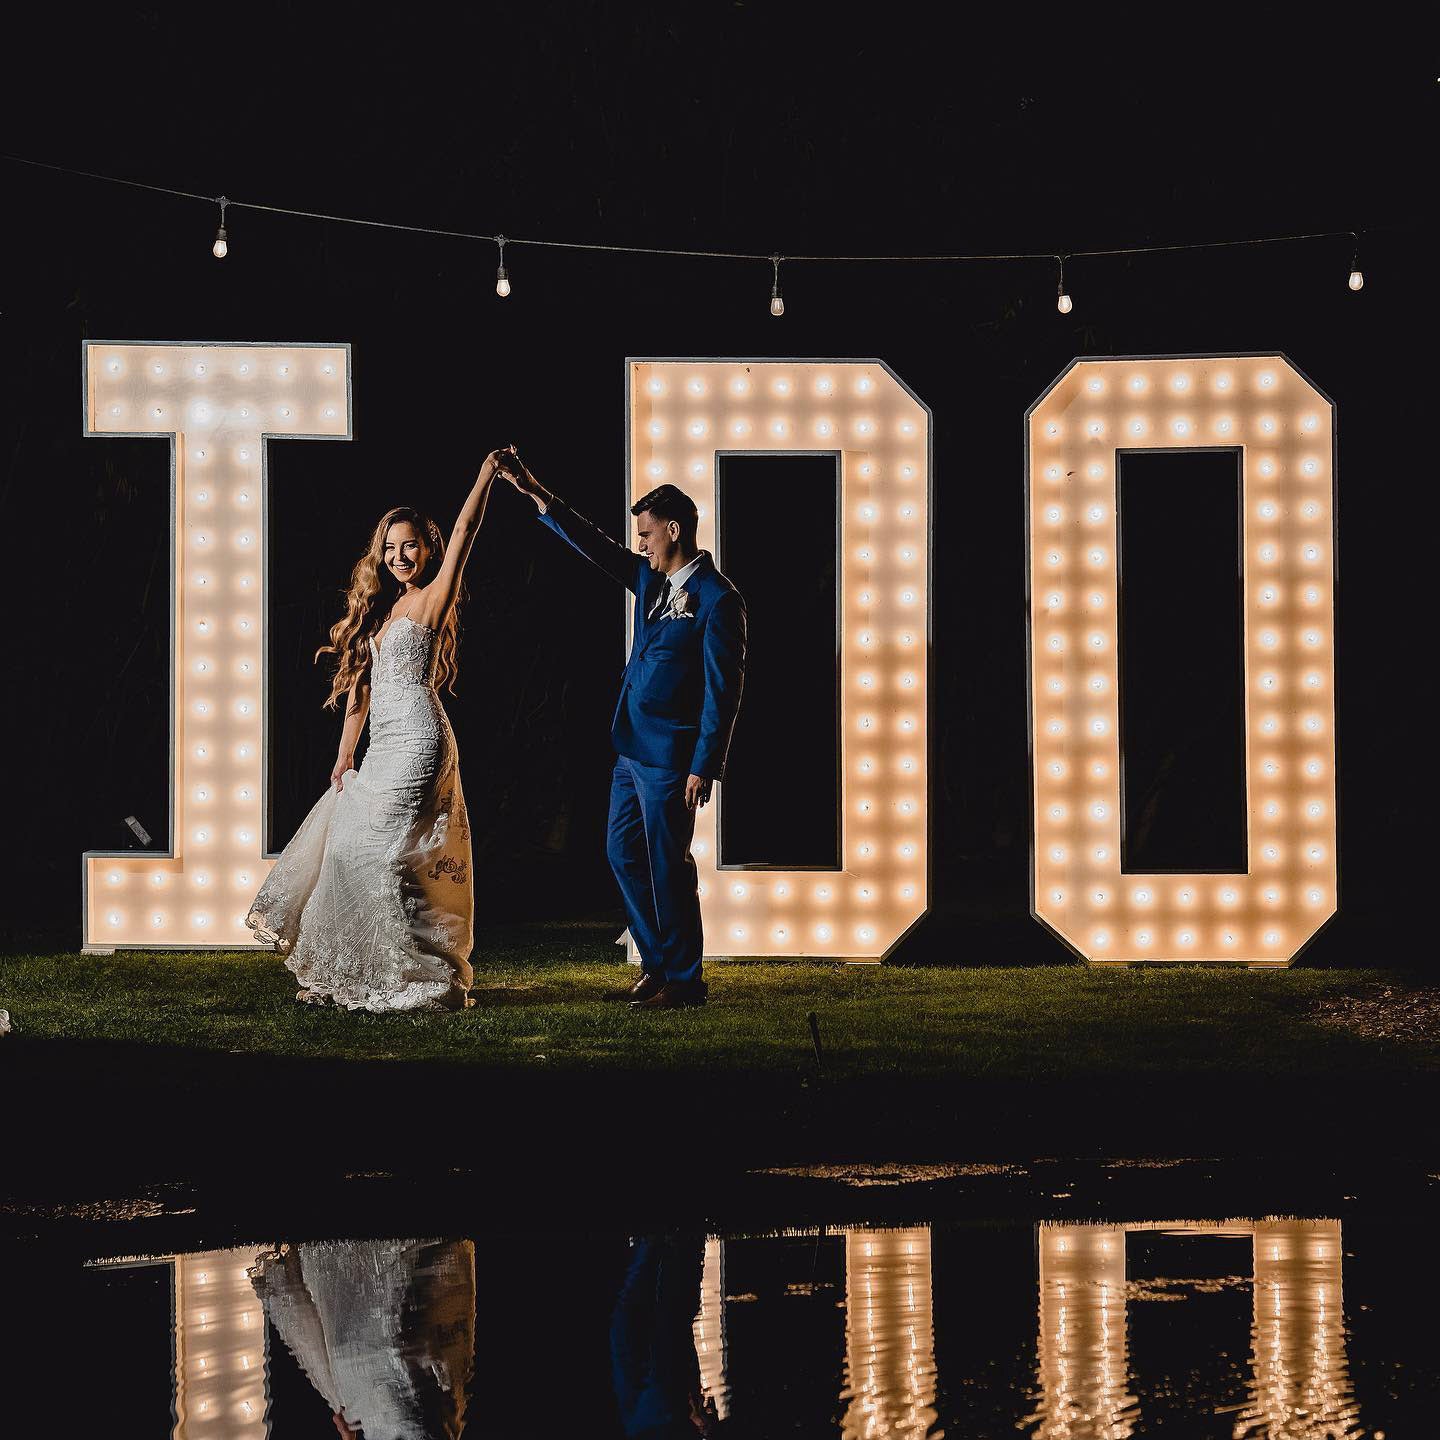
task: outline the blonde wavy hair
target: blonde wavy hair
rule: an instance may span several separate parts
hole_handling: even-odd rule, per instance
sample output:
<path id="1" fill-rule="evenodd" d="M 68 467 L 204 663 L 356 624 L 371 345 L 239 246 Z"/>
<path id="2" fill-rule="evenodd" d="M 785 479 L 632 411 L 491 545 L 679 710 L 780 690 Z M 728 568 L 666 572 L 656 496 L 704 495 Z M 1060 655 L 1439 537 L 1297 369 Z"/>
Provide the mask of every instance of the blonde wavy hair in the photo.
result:
<path id="1" fill-rule="evenodd" d="M 416 578 L 416 583 L 427 583 L 445 556 L 445 541 L 432 519 L 410 506 L 392 508 L 379 520 L 366 550 L 354 566 L 345 598 L 346 612 L 330 629 L 328 643 L 318 648 L 313 659 L 318 662 L 323 655 L 338 656 L 324 708 L 336 710 L 342 697 L 368 672 L 371 659 L 369 641 L 383 627 L 403 588 L 389 576 L 382 557 L 389 529 L 396 523 L 408 522 L 419 536 L 424 537 L 431 551 L 424 568 Z M 456 658 L 459 624 L 459 609 L 467 594 L 462 578 L 454 604 L 441 625 L 435 663 L 435 684 L 455 694 L 454 683 L 458 670 Z"/>

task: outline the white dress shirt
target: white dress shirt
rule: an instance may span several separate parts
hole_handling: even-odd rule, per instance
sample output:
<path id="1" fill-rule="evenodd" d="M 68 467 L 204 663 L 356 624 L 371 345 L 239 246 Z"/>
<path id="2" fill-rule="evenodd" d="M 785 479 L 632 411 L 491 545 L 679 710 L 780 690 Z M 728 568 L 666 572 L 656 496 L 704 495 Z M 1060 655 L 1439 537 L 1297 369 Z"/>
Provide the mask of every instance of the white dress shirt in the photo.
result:
<path id="1" fill-rule="evenodd" d="M 666 600 L 667 604 L 683 586 L 685 581 L 692 575 L 704 557 L 706 552 L 700 550 L 694 558 L 679 570 L 668 577 L 670 589 Z M 647 620 L 654 619 L 660 608 L 660 602 L 657 597 L 656 604 L 647 615 Z"/>

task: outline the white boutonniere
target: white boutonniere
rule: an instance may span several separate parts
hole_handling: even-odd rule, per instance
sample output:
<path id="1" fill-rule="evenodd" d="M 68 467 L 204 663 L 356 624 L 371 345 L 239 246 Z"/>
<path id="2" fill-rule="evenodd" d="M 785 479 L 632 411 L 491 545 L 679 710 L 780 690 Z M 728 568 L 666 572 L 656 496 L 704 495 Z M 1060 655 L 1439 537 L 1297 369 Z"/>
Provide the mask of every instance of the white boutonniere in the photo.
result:
<path id="1" fill-rule="evenodd" d="M 669 598 L 666 608 L 662 613 L 662 618 L 668 619 L 693 618 L 696 612 L 696 604 L 694 598 L 683 587 L 674 591 Z"/>

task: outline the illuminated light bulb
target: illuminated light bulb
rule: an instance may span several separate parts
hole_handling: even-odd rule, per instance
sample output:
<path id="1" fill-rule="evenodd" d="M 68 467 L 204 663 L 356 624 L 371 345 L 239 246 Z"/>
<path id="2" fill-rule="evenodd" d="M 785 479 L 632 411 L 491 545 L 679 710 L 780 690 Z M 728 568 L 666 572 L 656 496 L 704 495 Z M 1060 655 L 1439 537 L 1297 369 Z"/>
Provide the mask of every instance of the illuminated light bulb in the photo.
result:
<path id="1" fill-rule="evenodd" d="M 1358 269 L 1351 269 L 1347 282 L 1349 290 L 1353 292 L 1358 292 L 1363 288 L 1364 280 L 1363 273 Z"/>
<path id="2" fill-rule="evenodd" d="M 163 927 L 164 922 L 164 918 L 163 914 L 159 912 L 152 913 L 151 922 L 153 927 L 158 928 Z"/>
<path id="3" fill-rule="evenodd" d="M 1193 944 L 1194 940 L 1193 932 L 1187 931 L 1181 931 L 1178 937 L 1178 941 L 1181 945 L 1186 946 Z"/>
<path id="4" fill-rule="evenodd" d="M 1319 462 L 1312 458 L 1304 460 L 1301 467 L 1303 473 L 1308 476 L 1312 476 L 1318 473 L 1319 467 Z"/>
<path id="5" fill-rule="evenodd" d="M 735 939 L 743 939 L 745 935 L 745 931 L 744 926 L 737 925 L 732 928 L 732 934 Z"/>
<path id="6" fill-rule="evenodd" d="M 827 925 L 818 925 L 815 932 L 817 938 L 821 941 L 828 941 L 831 936 L 831 928 Z"/>
<path id="7" fill-rule="evenodd" d="M 1228 434 L 1232 428 L 1232 423 L 1228 418 L 1223 418 L 1216 420 L 1216 429 L 1219 434 Z"/>
<path id="8" fill-rule="evenodd" d="M 507 298 L 511 292 L 511 284 L 504 261 L 504 248 L 507 240 L 502 234 L 495 237 L 498 248 L 499 258 L 496 275 L 496 293 L 499 298 Z"/>
<path id="9" fill-rule="evenodd" d="M 874 939 L 874 931 L 868 927 L 861 927 L 857 932 L 858 938 L 863 942 L 869 943 Z"/>
<path id="10" fill-rule="evenodd" d="M 1104 433 L 1104 428 L 1103 421 L 1095 420 L 1091 420 L 1087 426 L 1087 432 L 1093 436 L 1098 436 Z"/>
<path id="11" fill-rule="evenodd" d="M 789 894 L 789 888 L 786 883 L 782 882 L 775 885 L 775 893 L 777 897 L 783 897 Z"/>
<path id="12" fill-rule="evenodd" d="M 1268 417 L 1264 417 L 1259 422 L 1261 430 L 1266 433 L 1273 433 L 1276 427 L 1273 418 Z"/>
<path id="13" fill-rule="evenodd" d="M 816 423 L 816 433 L 822 437 L 828 437 L 832 432 L 832 426 L 830 422 L 822 420 Z"/>
<path id="14" fill-rule="evenodd" d="M 745 885 L 741 883 L 737 883 L 732 886 L 732 894 L 738 898 L 744 898 L 748 893 Z"/>
<path id="15" fill-rule="evenodd" d="M 157 873 L 152 878 L 152 884 L 158 888 L 162 886 L 164 882 L 164 875 Z"/>
<path id="16" fill-rule="evenodd" d="M 778 276 L 778 270 L 780 257 L 778 253 L 771 256 L 773 269 L 772 289 L 769 306 L 771 315 L 778 317 L 783 315 L 785 308 Z"/>
<path id="17" fill-rule="evenodd" d="M 827 376 L 818 378 L 815 386 L 817 393 L 824 395 L 830 395 L 833 391 L 833 379 Z"/>
<path id="18" fill-rule="evenodd" d="M 118 927 L 121 923 L 122 917 L 119 912 L 111 912 L 107 917 L 109 925 Z"/>
<path id="19" fill-rule="evenodd" d="M 777 420 L 771 425 L 772 432 L 778 436 L 784 434 L 786 430 L 786 423 L 782 420 Z"/>
<path id="20" fill-rule="evenodd" d="M 1278 932 L 1273 931 L 1269 931 L 1264 934 L 1264 943 L 1269 946 L 1274 946 L 1280 944 L 1280 936 Z"/>
<path id="21" fill-rule="evenodd" d="M 775 938 L 782 941 L 786 938 L 788 933 L 785 927 L 779 926 L 773 932 Z"/>
<path id="22" fill-rule="evenodd" d="M 1133 899 L 1138 904 L 1149 904 L 1152 898 L 1152 891 L 1142 888 L 1133 892 Z"/>
<path id="23" fill-rule="evenodd" d="M 110 413 L 112 417 L 118 417 L 121 413 L 121 407 L 117 404 L 110 407 Z"/>
<path id="24" fill-rule="evenodd" d="M 1107 948 L 1109 941 L 1109 937 L 1107 932 L 1103 931 L 1096 931 L 1092 937 L 1092 943 L 1098 948 Z"/>
<path id="25" fill-rule="evenodd" d="M 873 387 L 873 380 L 868 376 L 861 376 L 857 382 L 857 390 L 861 393 L 868 393 Z"/>
<path id="26" fill-rule="evenodd" d="M 1214 384 L 1216 389 L 1223 392 L 1229 390 L 1232 382 L 1231 377 L 1227 374 L 1222 374 L 1215 377 Z"/>
<path id="27" fill-rule="evenodd" d="M 1190 433 L 1190 424 L 1188 420 L 1182 419 L 1177 419 L 1173 424 L 1174 432 L 1178 435 L 1184 436 Z"/>

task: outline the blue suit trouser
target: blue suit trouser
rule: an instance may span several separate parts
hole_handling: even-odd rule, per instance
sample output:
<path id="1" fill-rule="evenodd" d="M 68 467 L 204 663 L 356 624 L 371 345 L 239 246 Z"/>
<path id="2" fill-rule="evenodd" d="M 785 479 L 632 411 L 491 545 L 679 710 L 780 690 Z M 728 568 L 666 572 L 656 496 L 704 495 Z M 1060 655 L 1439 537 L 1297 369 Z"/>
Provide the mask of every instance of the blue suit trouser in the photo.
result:
<path id="1" fill-rule="evenodd" d="M 612 777 L 607 844 L 607 854 L 621 891 L 631 935 L 639 952 L 642 968 L 668 981 L 687 982 L 700 978 L 703 943 L 697 868 L 690 851 L 696 813 L 685 805 L 686 773 L 649 765 L 618 755 Z"/>

